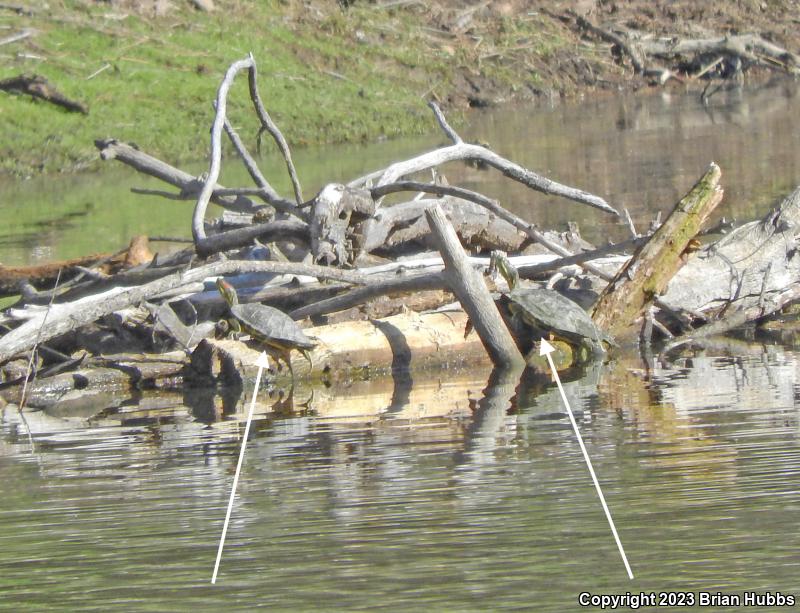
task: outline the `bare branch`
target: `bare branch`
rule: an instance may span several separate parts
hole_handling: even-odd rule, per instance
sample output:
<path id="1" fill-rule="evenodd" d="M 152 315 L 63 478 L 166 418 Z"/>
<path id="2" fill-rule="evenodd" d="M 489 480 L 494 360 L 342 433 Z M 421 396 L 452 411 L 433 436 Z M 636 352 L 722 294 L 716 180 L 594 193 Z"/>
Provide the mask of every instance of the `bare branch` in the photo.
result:
<path id="1" fill-rule="evenodd" d="M 211 158 L 208 172 L 202 189 L 197 199 L 192 219 L 192 232 L 197 252 L 203 254 L 203 242 L 206 238 L 204 223 L 206 209 L 220 173 L 221 163 L 221 134 L 226 116 L 227 100 L 227 94 L 237 73 L 242 70 L 254 66 L 254 61 L 251 55 L 247 58 L 234 62 L 228 69 L 224 78 L 218 89 L 216 100 L 216 112 L 211 131 Z"/>
<path id="2" fill-rule="evenodd" d="M 304 213 L 293 203 L 280 197 L 266 179 L 257 164 L 248 151 L 235 130 L 226 117 L 224 124 L 224 128 L 234 146 L 245 165 L 251 177 L 259 188 L 257 194 L 276 209 L 287 214 L 295 216 L 307 222 L 309 217 Z"/>
<path id="3" fill-rule="evenodd" d="M 291 157 L 291 153 L 288 144 L 277 126 L 272 120 L 265 108 L 260 97 L 257 86 L 257 71 L 256 64 L 251 55 L 250 58 L 251 62 L 248 76 L 249 90 L 253 104 L 262 126 L 259 135 L 265 130 L 269 132 L 278 146 L 285 160 L 294 191 L 297 205 L 301 205 L 303 202 L 302 189 Z"/>
<path id="4" fill-rule="evenodd" d="M 452 140 L 455 145 L 463 142 L 462 139 L 448 123 L 443 113 L 437 104 L 433 101 L 429 101 L 428 105 L 432 110 L 437 121 L 442 129 L 448 137 Z"/>
<path id="5" fill-rule="evenodd" d="M 372 173 L 351 181 L 348 185 L 352 187 L 362 186 L 370 180 L 378 179 L 377 187 L 394 183 L 402 177 L 440 165 L 447 162 L 469 159 L 480 160 L 497 169 L 508 177 L 542 193 L 555 195 L 588 205 L 618 216 L 618 212 L 600 197 L 553 181 L 524 168 L 481 146 L 462 142 L 435 150 L 407 160 L 393 164 L 384 170 Z"/>
<path id="6" fill-rule="evenodd" d="M 194 199 L 201 188 L 202 184 L 196 177 L 143 152 L 130 145 L 115 139 L 97 139 L 95 144 L 103 160 L 115 159 L 133 168 L 139 172 L 156 178 L 176 187 L 181 190 L 181 199 Z M 224 189 L 221 185 L 216 184 L 210 200 L 226 209 L 240 212 L 251 213 L 255 212 L 258 207 L 250 198 L 239 196 L 234 199 L 225 197 L 220 191 Z"/>

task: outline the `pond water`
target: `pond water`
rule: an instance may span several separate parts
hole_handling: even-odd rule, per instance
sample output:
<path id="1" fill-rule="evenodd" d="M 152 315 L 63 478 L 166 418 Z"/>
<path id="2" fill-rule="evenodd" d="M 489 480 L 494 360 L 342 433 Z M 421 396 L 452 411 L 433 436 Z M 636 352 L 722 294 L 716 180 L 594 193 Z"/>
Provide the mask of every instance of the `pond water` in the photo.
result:
<path id="1" fill-rule="evenodd" d="M 589 100 L 580 105 L 561 105 L 551 109 L 507 108 L 467 116 L 469 124 L 460 130 L 465 139 L 485 142 L 505 156 L 543 175 L 601 196 L 618 209 L 627 208 L 638 226 L 646 227 L 657 211 L 668 211 L 714 160 L 721 166 L 726 197 L 717 214 L 744 220 L 755 217 L 800 183 L 800 131 L 796 119 L 800 111 L 798 85 L 789 83 L 745 93 L 736 90 L 715 95 L 705 107 L 695 94 L 666 93 L 642 97 L 629 96 Z M 15 183 L 0 182 L 0 214 L 6 222 L 0 230 L 0 262 L 7 265 L 23 265 L 122 249 L 134 235 L 189 237 L 192 204 L 130 193 L 132 187 L 164 189 L 164 185 L 111 161 L 100 174 L 39 178 Z M 622 222 L 588 207 L 539 194 L 510 181 L 494 171 L 480 171 L 457 162 L 443 167 L 449 182 L 491 195 L 515 212 L 545 228 L 561 228 L 568 219 L 579 222 L 585 237 L 596 242 L 628 235 Z M 308 198 L 326 182 L 350 180 L 365 173 L 428 150 L 446 141 L 437 133 L 426 136 L 378 143 L 296 151 L 293 155 Z M 260 161 L 267 178 L 283 193 L 291 194 L 283 161 L 273 154 Z M 222 184 L 252 186 L 239 160 L 231 159 L 223 167 Z M 203 163 L 184 167 L 197 175 L 207 170 Z"/>
<path id="2" fill-rule="evenodd" d="M 800 386 L 800 358 L 794 346 L 733 342 L 650 369 L 634 355 L 564 376 L 565 388 L 636 579 L 629 581 L 556 388 L 542 377 L 506 380 L 480 368 L 424 377 L 416 374 L 318 391 L 259 412 L 248 446 L 217 585 L 210 582 L 251 390 L 232 401 L 169 394 L 87 398 L 85 406 L 25 412 L 25 420 L 10 406 L 0 413 L 0 610 L 158 611 L 341 610 L 578 610 L 578 595 L 676 591 L 737 593 L 752 591 L 800 595 L 800 417 L 796 400 Z M 791 87 L 717 98 L 705 109 L 690 95 L 611 99 L 546 110 L 505 110 L 478 117 L 463 135 L 486 140 L 507 156 L 629 208 L 638 224 L 672 204 L 715 159 L 726 173 L 725 215 L 752 218 L 800 182 L 800 137 L 794 121 L 800 108 Z M 145 185 L 129 172 L 12 187 L 36 214 L 16 227 L 21 240 L 5 236 L 3 261 L 31 261 L 34 247 L 64 256 L 95 212 L 128 218 L 128 225 L 93 236 L 93 249 L 116 249 L 133 232 L 185 233 L 189 204 L 127 198 L 127 185 Z M 577 217 L 589 237 L 624 231 L 577 205 L 556 203 L 513 189 L 506 192 L 485 173 L 457 165 L 447 172 L 451 184 L 465 184 L 493 194 L 547 226 Z M 330 177 L 349 177 L 440 142 L 436 136 L 337 152 L 297 152 L 298 165 L 309 170 L 308 188 Z M 48 190 L 65 203 L 91 199 L 91 216 L 32 204 Z M 114 185 L 98 199 L 95 189 L 110 177 Z"/>
<path id="3" fill-rule="evenodd" d="M 92 419 L 39 412 L 26 415 L 35 451 L 15 410 L 4 415 L 0 461 L 3 496 L 0 525 L 0 608 L 19 610 L 151 611 L 294 610 L 577 610 L 578 594 L 676 590 L 733 593 L 754 590 L 800 595 L 798 511 L 800 507 L 800 422 L 796 401 L 800 370 L 797 354 L 781 348 L 748 346 L 736 357 L 702 356 L 653 371 L 646 382 L 638 360 L 625 359 L 565 381 L 565 387 L 636 579 L 628 579 L 559 396 L 550 382 L 529 378 L 487 386 L 487 372 L 458 373 L 414 382 L 423 395 L 407 404 L 386 400 L 367 409 L 358 395 L 341 397 L 337 410 L 260 415 L 248 446 L 217 584 L 209 585 L 236 461 L 244 409 L 210 424 L 178 398 L 160 397 L 160 406 L 123 406 Z"/>

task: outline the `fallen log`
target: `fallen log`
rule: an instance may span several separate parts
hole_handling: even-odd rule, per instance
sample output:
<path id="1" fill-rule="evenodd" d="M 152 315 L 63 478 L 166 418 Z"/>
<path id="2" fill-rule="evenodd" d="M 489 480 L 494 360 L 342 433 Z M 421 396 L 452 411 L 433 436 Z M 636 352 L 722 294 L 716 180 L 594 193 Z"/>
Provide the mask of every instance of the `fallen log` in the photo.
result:
<path id="1" fill-rule="evenodd" d="M 722 333 L 734 327 L 766 316 L 797 300 L 800 292 L 800 259 L 797 255 L 800 244 L 800 186 L 762 219 L 742 225 L 717 241 L 699 250 L 675 276 L 662 300 L 669 305 L 681 305 L 708 315 L 713 321 L 708 326 L 689 333 L 681 342 L 711 333 Z"/>
<path id="2" fill-rule="evenodd" d="M 300 356 L 292 356 L 292 367 L 298 380 L 303 379 L 331 381 L 357 379 L 376 374 L 399 371 L 438 368 L 445 366 L 488 364 L 488 357 L 477 335 L 471 334 L 465 339 L 464 334 L 468 319 L 463 311 L 445 313 L 416 314 L 412 312 L 396 315 L 380 320 L 346 322 L 304 329 L 305 334 L 317 340 L 317 346 L 311 353 L 313 366 Z M 263 348 L 256 345 L 250 346 L 240 341 L 206 339 L 199 344 L 191 356 L 191 379 L 194 385 L 236 385 L 254 379 L 258 368 L 254 363 Z M 287 368 L 280 372 L 272 371 L 276 385 L 286 384 L 291 378 Z"/>
<path id="3" fill-rule="evenodd" d="M 363 223 L 361 250 L 367 253 L 389 254 L 400 251 L 412 244 L 426 248 L 434 248 L 425 214 L 426 209 L 433 205 L 438 205 L 443 209 L 451 220 L 463 244 L 483 252 L 499 249 L 508 252 L 517 252 L 523 248 L 527 237 L 506 221 L 482 207 L 467 200 L 451 196 L 446 196 L 440 199 L 422 199 L 395 205 L 382 209 Z"/>
<path id="4" fill-rule="evenodd" d="M 593 318 L 596 323 L 619 342 L 629 341 L 637 337 L 640 331 L 642 318 L 650 304 L 663 293 L 677 271 L 685 261 L 685 253 L 690 241 L 695 237 L 710 214 L 721 200 L 723 193 L 719 183 L 721 172 L 718 166 L 712 163 L 709 169 L 693 188 L 678 204 L 662 225 L 634 255 L 607 286 L 593 309 Z"/>
<path id="5" fill-rule="evenodd" d="M 426 211 L 426 217 L 432 233 L 438 243 L 445 265 L 444 274 L 452 290 L 458 298 L 485 347 L 494 365 L 503 368 L 520 367 L 524 364 L 524 360 L 496 307 L 493 299 L 480 274 L 475 271 L 469 263 L 454 231 L 441 208 L 435 205 Z"/>
<path id="6" fill-rule="evenodd" d="M 235 272 L 271 272 L 281 274 L 313 275 L 322 278 L 359 284 L 365 281 L 364 277 L 357 273 L 338 269 L 282 262 L 261 262 L 228 260 L 203 266 L 184 272 L 175 273 L 141 286 L 123 289 L 117 288 L 98 296 L 90 296 L 66 305 L 54 305 L 52 312 L 43 309 L 32 315 L 25 323 L 4 335 L 0 344 L 0 364 L 19 353 L 30 350 L 38 342 L 43 342 L 92 322 L 105 315 L 138 303 L 185 284 L 201 281 L 211 276 Z M 46 316 L 48 325 L 42 329 L 42 323 Z"/>

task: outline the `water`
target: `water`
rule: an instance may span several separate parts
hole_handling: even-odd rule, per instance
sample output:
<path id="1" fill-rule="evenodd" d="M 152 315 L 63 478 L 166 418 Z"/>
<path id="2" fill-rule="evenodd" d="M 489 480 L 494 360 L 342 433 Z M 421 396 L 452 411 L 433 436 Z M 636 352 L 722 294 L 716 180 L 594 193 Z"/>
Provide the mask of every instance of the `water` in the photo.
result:
<path id="1" fill-rule="evenodd" d="M 112 411 L 93 423 L 38 413 L 28 414 L 36 450 L 33 454 L 15 411 L 5 412 L 0 472 L 5 496 L 0 518 L 0 605 L 10 610 L 198 610 L 360 610 L 387 607 L 394 610 L 576 610 L 577 594 L 675 590 L 738 593 L 748 589 L 798 594 L 800 423 L 795 400 L 800 365 L 795 354 L 778 347 L 752 348 L 740 358 L 707 356 L 662 367 L 646 383 L 639 362 L 629 357 L 564 384 L 635 575 L 629 582 L 556 389 L 547 380 L 529 379 L 485 387 L 487 373 L 479 371 L 420 382 L 428 400 L 392 406 L 305 414 L 260 415 L 249 443 L 217 585 L 209 584 L 236 459 L 244 409 L 225 420 L 203 425 L 178 398 L 161 397 L 161 409 Z"/>
<path id="2" fill-rule="evenodd" d="M 547 379 L 494 380 L 483 370 L 354 383 L 346 388 L 299 392 L 292 405 L 260 406 L 248 447 L 217 586 L 210 580 L 243 429 L 244 397 L 234 403 L 169 394 L 88 399 L 82 410 L 27 412 L 24 424 L 13 407 L 0 415 L 0 610 L 164 611 L 335 610 L 577 610 L 578 594 L 676 590 L 733 593 L 770 590 L 799 595 L 800 422 L 796 400 L 800 362 L 795 347 L 741 343 L 650 369 L 633 356 L 565 379 L 566 390 L 635 575 L 629 582 L 557 391 Z M 638 225 L 674 203 L 714 158 L 725 171 L 726 199 L 721 214 L 753 218 L 800 182 L 796 90 L 780 88 L 718 97 L 707 110 L 687 95 L 610 99 L 548 110 L 508 110 L 477 116 L 463 136 L 484 139 L 508 157 L 630 209 Z M 22 212 L 11 216 L 0 260 L 10 263 L 117 248 L 136 232 L 187 234 L 190 204 L 127 197 L 128 185 L 149 185 L 125 170 L 110 174 L 7 187 Z M 451 183 L 481 189 L 547 227 L 577 218 L 590 238 L 624 233 L 624 228 L 593 211 L 503 186 L 488 173 L 453 164 L 446 172 Z M 307 191 L 329 178 L 346 178 L 439 143 L 437 135 L 363 148 L 297 153 L 298 166 L 306 172 Z M 66 208 L 50 210 L 57 193 Z M 90 237 L 91 250 L 80 244 L 78 236 Z M 226 185 L 245 181 L 228 175 Z M 92 223 L 109 224 L 99 234 Z"/>
<path id="3" fill-rule="evenodd" d="M 745 220 L 758 216 L 800 182 L 800 132 L 796 119 L 800 111 L 797 85 L 789 83 L 749 92 L 720 92 L 704 107 L 696 94 L 665 93 L 651 96 L 607 98 L 547 109 L 507 108 L 468 116 L 469 125 L 461 129 L 464 139 L 486 141 L 501 154 L 555 180 L 596 193 L 620 210 L 627 207 L 640 230 L 650 223 L 656 211 L 668 211 L 714 160 L 721 166 L 726 197 L 717 214 Z M 31 264 L 101 252 L 112 252 L 127 246 L 132 235 L 189 237 L 192 204 L 130 193 L 130 187 L 165 189 L 163 184 L 109 161 L 102 173 L 0 184 L 0 214 L 6 222 L 0 233 L 0 262 L 7 265 Z M 455 162 L 443 168 L 450 183 L 478 190 L 499 199 L 503 205 L 545 228 L 560 228 L 568 220 L 578 221 L 586 238 L 596 241 L 627 236 L 627 228 L 619 221 L 588 207 L 539 194 L 503 178 L 498 172 L 477 170 Z M 446 142 L 440 133 L 374 144 L 296 151 L 293 156 L 308 198 L 328 181 L 347 181 L 400 159 L 406 159 Z M 283 161 L 274 155 L 262 159 L 261 166 L 268 179 L 284 194 L 291 194 Z M 237 159 L 225 162 L 221 182 L 227 186 L 253 185 Z M 206 170 L 206 164 L 189 164 L 186 170 L 199 175 Z M 168 245 L 157 242 L 154 248 L 163 251 Z"/>

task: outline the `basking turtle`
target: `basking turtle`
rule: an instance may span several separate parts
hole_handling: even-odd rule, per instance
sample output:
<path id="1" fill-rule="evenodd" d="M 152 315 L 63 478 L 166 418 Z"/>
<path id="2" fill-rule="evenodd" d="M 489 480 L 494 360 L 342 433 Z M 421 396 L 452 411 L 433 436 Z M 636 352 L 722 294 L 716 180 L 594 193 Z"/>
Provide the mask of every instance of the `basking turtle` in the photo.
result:
<path id="1" fill-rule="evenodd" d="M 577 304 L 555 291 L 546 289 L 519 287 L 519 274 L 504 254 L 493 254 L 493 261 L 497 269 L 507 281 L 510 291 L 507 297 L 510 301 L 509 308 L 515 320 L 520 320 L 528 325 L 544 332 L 550 332 L 554 338 L 563 340 L 571 345 L 587 348 L 596 356 L 604 354 L 603 341 L 614 346 L 614 341 L 599 329 L 586 312 Z"/>
<path id="2" fill-rule="evenodd" d="M 232 318 L 229 322 L 229 326 L 235 331 L 243 331 L 251 335 L 254 339 L 267 345 L 275 350 L 278 355 L 287 365 L 293 377 L 294 375 L 290 359 L 290 354 L 293 349 L 297 349 L 313 365 L 309 352 L 316 345 L 289 316 L 277 309 L 261 304 L 239 304 L 238 296 L 234 287 L 220 276 L 217 280 L 217 288 L 228 304 Z"/>

